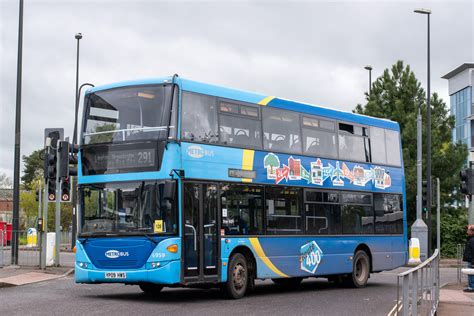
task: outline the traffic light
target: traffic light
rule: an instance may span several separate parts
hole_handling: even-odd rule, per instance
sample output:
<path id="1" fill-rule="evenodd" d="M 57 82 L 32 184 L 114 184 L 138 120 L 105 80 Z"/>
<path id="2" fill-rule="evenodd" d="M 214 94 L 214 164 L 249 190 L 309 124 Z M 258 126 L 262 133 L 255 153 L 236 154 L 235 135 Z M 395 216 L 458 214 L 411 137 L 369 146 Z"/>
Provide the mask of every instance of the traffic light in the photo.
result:
<path id="1" fill-rule="evenodd" d="M 468 195 L 472 195 L 474 192 L 473 188 L 474 182 L 473 175 L 474 177 L 473 170 L 470 168 L 465 168 L 467 169 L 462 169 L 460 172 L 460 177 L 461 181 L 460 188 L 461 193 Z"/>
<path id="2" fill-rule="evenodd" d="M 48 160 L 47 161 L 48 167 L 47 166 L 48 188 L 48 201 L 55 201 L 56 199 L 56 176 L 57 170 L 56 165 L 57 159 L 56 154 L 56 150 L 51 150 L 51 152 L 44 158 Z"/>
<path id="3" fill-rule="evenodd" d="M 70 177 L 66 177 L 68 178 L 63 178 L 61 184 L 61 202 L 70 202 L 71 200 L 71 184 Z"/>
<path id="4" fill-rule="evenodd" d="M 428 211 L 427 196 L 427 181 L 425 180 L 423 181 L 422 182 L 422 210 L 423 212 L 427 212 Z"/>
<path id="5" fill-rule="evenodd" d="M 35 197 L 37 203 L 38 202 L 39 202 L 40 195 L 40 191 L 37 189 L 36 191 L 35 189 L 36 199 Z"/>

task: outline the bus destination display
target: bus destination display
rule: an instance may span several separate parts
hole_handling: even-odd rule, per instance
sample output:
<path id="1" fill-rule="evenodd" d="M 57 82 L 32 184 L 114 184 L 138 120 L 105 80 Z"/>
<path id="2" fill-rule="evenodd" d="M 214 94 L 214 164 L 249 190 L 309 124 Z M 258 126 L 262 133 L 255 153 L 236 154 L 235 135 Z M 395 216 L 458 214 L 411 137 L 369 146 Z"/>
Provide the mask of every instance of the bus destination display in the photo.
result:
<path id="1" fill-rule="evenodd" d="M 81 154 L 84 175 L 107 174 L 129 172 L 151 171 L 158 170 L 157 147 L 153 144 L 142 144 L 111 145 L 113 146 L 96 145 L 84 147 Z"/>

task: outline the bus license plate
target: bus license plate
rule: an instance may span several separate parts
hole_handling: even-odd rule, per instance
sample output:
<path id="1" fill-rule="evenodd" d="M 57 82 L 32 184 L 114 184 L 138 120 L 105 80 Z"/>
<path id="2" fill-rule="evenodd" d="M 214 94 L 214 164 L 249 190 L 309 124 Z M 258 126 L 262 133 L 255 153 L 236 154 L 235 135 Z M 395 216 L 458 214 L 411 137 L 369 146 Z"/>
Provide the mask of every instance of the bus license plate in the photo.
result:
<path id="1" fill-rule="evenodd" d="M 124 272 L 106 272 L 105 274 L 105 278 L 108 279 L 126 279 L 126 273 Z"/>

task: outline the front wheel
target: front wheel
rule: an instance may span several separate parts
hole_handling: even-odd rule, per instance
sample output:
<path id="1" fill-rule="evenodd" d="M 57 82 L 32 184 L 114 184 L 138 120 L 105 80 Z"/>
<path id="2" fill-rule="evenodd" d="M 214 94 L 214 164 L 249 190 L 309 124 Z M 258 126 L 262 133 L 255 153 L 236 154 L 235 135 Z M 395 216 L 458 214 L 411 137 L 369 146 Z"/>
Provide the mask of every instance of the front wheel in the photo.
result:
<path id="1" fill-rule="evenodd" d="M 233 299 L 237 299 L 242 298 L 245 294 L 247 290 L 248 284 L 248 267 L 246 259 L 242 254 L 236 252 L 231 258 L 229 262 L 227 273 L 227 281 L 224 285 L 223 289 L 223 293 L 226 298 Z"/>
<path id="2" fill-rule="evenodd" d="M 344 279 L 344 284 L 351 287 L 359 288 L 366 287 L 368 279 L 370 275 L 370 260 L 368 256 L 365 251 L 357 251 L 354 257 L 352 274 L 348 276 Z"/>
<path id="3" fill-rule="evenodd" d="M 147 294 L 156 294 L 160 292 L 163 288 L 163 286 L 157 284 L 151 283 L 140 283 L 139 286 L 142 291 Z"/>

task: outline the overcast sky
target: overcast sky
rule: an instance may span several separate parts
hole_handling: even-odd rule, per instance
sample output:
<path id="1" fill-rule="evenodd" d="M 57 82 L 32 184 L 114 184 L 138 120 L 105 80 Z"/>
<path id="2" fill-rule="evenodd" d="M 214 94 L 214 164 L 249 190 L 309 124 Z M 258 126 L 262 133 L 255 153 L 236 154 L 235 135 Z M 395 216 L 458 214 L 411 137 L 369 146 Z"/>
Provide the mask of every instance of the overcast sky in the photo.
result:
<path id="1" fill-rule="evenodd" d="M 66 136 L 72 136 L 75 83 L 75 32 L 82 32 L 81 49 L 80 82 L 90 82 L 96 85 L 125 80 L 156 77 L 177 73 L 182 77 L 235 88 L 347 110 L 364 101 L 364 92 L 368 90 L 368 73 L 363 67 L 367 64 L 373 65 L 373 79 L 399 59 L 410 65 L 425 88 L 426 80 L 426 17 L 413 13 L 414 8 L 422 7 L 431 8 L 432 54 L 432 89 L 448 101 L 447 81 L 439 78 L 463 62 L 474 62 L 474 10 L 473 1 L 260 1 L 209 2 L 195 1 L 45 1 L 25 0 L 24 17 L 21 155 L 28 154 L 43 146 L 43 129 L 49 127 L 64 127 Z M 13 167 L 18 17 L 18 0 L 0 0 L 0 171 L 12 177 Z"/>

